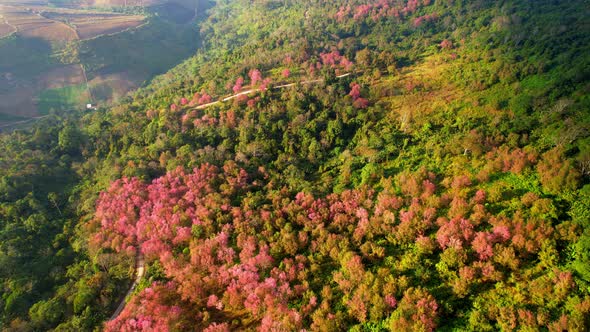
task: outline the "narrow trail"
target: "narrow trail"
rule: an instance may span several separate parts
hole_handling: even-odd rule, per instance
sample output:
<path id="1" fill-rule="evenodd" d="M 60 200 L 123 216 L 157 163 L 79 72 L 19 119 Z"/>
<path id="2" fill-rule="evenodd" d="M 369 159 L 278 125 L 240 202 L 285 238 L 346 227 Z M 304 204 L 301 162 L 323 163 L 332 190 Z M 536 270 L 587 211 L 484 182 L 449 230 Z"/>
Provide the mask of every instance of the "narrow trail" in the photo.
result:
<path id="1" fill-rule="evenodd" d="M 259 88 L 255 88 L 240 92 L 236 94 L 223 98 L 219 100 L 197 106 L 192 109 L 198 109 L 198 110 L 207 108 L 214 105 L 231 100 L 243 95 L 247 95 L 251 93 L 259 92 L 263 89 Z M 280 85 L 272 87 L 272 89 L 281 89 L 285 88 L 292 87 L 298 84 L 303 84 L 301 85 L 319 83 L 325 81 L 322 79 L 318 79 L 316 80 L 302 81 L 298 82 Z M 336 78 L 343 78 L 351 75 L 351 73 L 348 73 L 336 76 Z"/>
<path id="2" fill-rule="evenodd" d="M 135 279 L 134 281 L 118 306 L 116 310 L 113 314 L 109 319 L 109 321 L 115 320 L 122 311 L 125 307 L 126 303 L 126 299 L 130 296 L 138 285 L 145 272 L 145 261 L 143 255 L 139 254 L 136 259 L 135 274 Z"/>
<path id="3" fill-rule="evenodd" d="M 43 115 L 45 116 L 32 117 L 28 119 L 15 122 L 8 123 L 3 125 L 0 125 L 0 129 L 4 128 L 8 128 L 17 125 L 27 123 L 32 121 L 36 121 L 40 119 L 48 117 L 50 115 Z"/>

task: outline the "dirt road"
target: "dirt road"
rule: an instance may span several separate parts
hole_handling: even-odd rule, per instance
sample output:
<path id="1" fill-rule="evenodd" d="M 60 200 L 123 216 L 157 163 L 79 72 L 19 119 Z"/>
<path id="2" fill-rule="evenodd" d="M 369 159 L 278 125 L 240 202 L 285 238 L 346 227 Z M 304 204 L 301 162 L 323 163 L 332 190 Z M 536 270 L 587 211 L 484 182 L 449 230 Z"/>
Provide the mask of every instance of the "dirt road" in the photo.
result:
<path id="1" fill-rule="evenodd" d="M 117 318 L 120 313 L 122 312 L 125 307 L 128 298 L 133 292 L 138 285 L 145 272 L 145 261 L 143 255 L 139 254 L 136 259 L 135 275 L 135 279 L 114 313 L 108 320 L 113 320 Z"/>

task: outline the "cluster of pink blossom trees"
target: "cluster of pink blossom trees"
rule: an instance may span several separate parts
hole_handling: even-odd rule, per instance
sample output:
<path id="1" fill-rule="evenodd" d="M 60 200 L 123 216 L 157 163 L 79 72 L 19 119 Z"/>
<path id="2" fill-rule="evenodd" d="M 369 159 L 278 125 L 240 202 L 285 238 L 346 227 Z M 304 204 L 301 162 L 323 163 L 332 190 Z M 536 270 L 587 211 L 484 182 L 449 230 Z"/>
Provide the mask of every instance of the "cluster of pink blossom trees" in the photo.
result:
<path id="1" fill-rule="evenodd" d="M 364 98 L 361 97 L 361 88 L 359 84 L 357 83 L 351 83 L 351 90 L 349 94 L 352 98 L 354 107 L 359 108 L 367 108 L 368 106 L 368 100 Z"/>
<path id="2" fill-rule="evenodd" d="M 370 3 L 354 6 L 348 5 L 340 7 L 338 11 L 335 15 L 337 21 L 342 22 L 347 18 L 351 18 L 356 21 L 363 20 L 368 17 L 375 21 L 385 17 L 394 17 L 398 18 L 409 15 L 415 12 L 422 6 L 427 6 L 431 4 L 431 0 L 410 0 L 400 3 L 399 1 L 389 0 L 379 0 Z"/>
<path id="3" fill-rule="evenodd" d="M 180 106 L 178 104 L 174 103 L 170 105 L 170 110 L 174 112 L 175 112 L 181 109 L 181 107 L 207 104 L 212 102 L 212 98 L 207 92 L 203 91 L 194 94 L 191 100 L 188 100 L 188 99 L 184 97 L 180 98 L 179 102 Z"/>
<path id="4" fill-rule="evenodd" d="M 233 87 L 232 86 L 232 91 L 235 93 L 237 93 L 241 91 L 244 83 L 244 81 L 243 77 L 238 77 Z"/>
<path id="5" fill-rule="evenodd" d="M 182 301 L 179 297 L 176 291 L 176 284 L 172 282 L 166 283 L 155 283 L 150 287 L 144 289 L 138 294 L 128 303 L 126 308 L 116 320 L 108 322 L 105 327 L 105 331 L 110 332 L 156 331 L 173 331 L 190 330 L 192 315 L 197 313 L 187 312 L 186 307 L 182 305 Z"/>
<path id="6" fill-rule="evenodd" d="M 346 71 L 350 71 L 352 69 L 353 63 L 345 57 L 346 56 L 341 55 L 339 51 L 335 50 L 335 51 L 320 53 L 321 64 L 330 68 L 337 69 L 342 69 Z"/>
<path id="7" fill-rule="evenodd" d="M 438 15 L 435 13 L 431 14 L 427 14 L 422 16 L 420 16 L 415 19 L 414 18 L 413 24 L 415 27 L 419 27 L 423 24 L 427 22 L 431 22 L 436 20 L 438 19 Z"/>
<path id="8" fill-rule="evenodd" d="M 286 189 L 264 191 L 266 171 L 247 172 L 231 160 L 221 168 L 204 164 L 190 172 L 179 168 L 147 184 L 135 178 L 116 181 L 100 197 L 93 226 L 94 234 L 90 242 L 93 251 L 110 250 L 132 257 L 141 249 L 149 265 L 157 261 L 167 279 L 156 282 L 136 295 L 118 318 L 106 326 L 109 331 L 145 329 L 172 330 L 184 328 L 211 331 L 228 331 L 256 325 L 260 331 L 336 329 L 352 324 L 386 320 L 392 330 L 435 330 L 441 311 L 441 301 L 462 301 L 467 294 L 478 299 L 488 299 L 473 314 L 483 321 L 500 321 L 503 314 L 532 326 L 575 326 L 578 318 L 565 306 L 569 293 L 576 289 L 570 272 L 560 271 L 550 253 L 559 240 L 573 235 L 567 225 L 556 227 L 544 217 L 547 201 L 532 193 L 525 195 L 520 202 L 511 202 L 519 210 L 511 216 L 494 214 L 492 207 L 503 199 L 478 186 L 478 177 L 462 173 L 442 180 L 430 172 L 403 173 L 386 182 L 379 193 L 364 187 L 322 197 L 303 192 L 292 195 Z M 489 167 L 520 172 L 515 159 L 528 153 L 517 150 L 491 152 Z M 528 287 L 528 295 L 509 305 L 502 301 L 505 289 Z M 545 306 L 538 297 L 552 297 L 559 311 L 540 320 Z M 247 194 L 261 190 L 265 194 L 254 204 Z M 350 96 L 360 98 L 358 85 L 353 85 Z M 431 284 L 447 287 L 447 291 L 440 293 Z M 511 279 L 517 274 L 522 281 Z M 530 164 L 537 162 L 529 155 Z"/>

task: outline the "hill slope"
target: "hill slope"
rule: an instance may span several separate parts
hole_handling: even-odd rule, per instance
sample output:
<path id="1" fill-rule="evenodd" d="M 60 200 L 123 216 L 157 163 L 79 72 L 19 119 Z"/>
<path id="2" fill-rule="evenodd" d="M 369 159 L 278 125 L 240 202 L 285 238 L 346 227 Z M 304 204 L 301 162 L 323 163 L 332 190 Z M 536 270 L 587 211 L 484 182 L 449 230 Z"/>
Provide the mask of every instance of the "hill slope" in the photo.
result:
<path id="1" fill-rule="evenodd" d="M 588 99 L 589 37 L 588 10 L 585 1 L 304 1 L 218 1 L 200 27 L 202 50 L 115 108 L 84 115 L 69 114 L 67 123 L 39 126 L 31 135 L 18 132 L 3 138 L 2 193 L 3 238 L 0 264 L 12 267 L 2 277 L 3 320 L 10 329 L 121 330 L 227 331 L 232 330 L 410 331 L 453 330 L 585 330 L 590 328 L 590 256 L 590 167 Z M 29 257 L 49 257 L 55 251 L 62 252 L 51 281 L 26 278 L 28 270 L 16 268 Z M 134 277 L 139 250 L 145 258 L 145 274 L 121 315 L 103 326 Z M 51 231 L 53 243 L 30 244 L 27 240 Z M 48 177 L 68 180 L 48 186 Z M 63 177 L 60 172 L 75 172 L 76 178 Z M 33 264 L 26 267 L 46 269 L 45 265 Z"/>

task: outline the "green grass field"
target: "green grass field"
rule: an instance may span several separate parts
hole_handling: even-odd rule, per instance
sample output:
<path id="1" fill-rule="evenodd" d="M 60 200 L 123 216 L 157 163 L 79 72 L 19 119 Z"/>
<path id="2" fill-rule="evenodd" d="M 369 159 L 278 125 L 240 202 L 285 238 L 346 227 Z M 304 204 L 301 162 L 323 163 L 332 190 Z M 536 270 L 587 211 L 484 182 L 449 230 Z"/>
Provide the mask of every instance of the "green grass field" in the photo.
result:
<path id="1" fill-rule="evenodd" d="M 89 97 L 86 85 L 84 84 L 80 84 L 58 89 L 48 89 L 41 92 L 38 97 L 38 107 L 40 114 L 44 115 L 49 113 L 50 110 L 62 110 L 79 109 L 84 108 L 89 101 Z"/>

